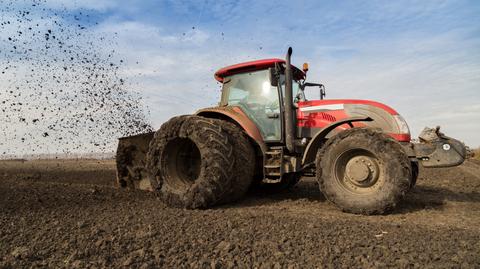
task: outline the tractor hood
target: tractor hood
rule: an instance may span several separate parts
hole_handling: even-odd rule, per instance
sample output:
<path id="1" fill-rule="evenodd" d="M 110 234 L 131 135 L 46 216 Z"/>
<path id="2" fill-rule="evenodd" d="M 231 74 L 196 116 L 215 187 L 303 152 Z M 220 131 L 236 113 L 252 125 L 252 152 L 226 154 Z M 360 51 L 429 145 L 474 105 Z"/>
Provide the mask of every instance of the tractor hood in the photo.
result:
<path id="1" fill-rule="evenodd" d="M 405 120 L 392 108 L 384 104 L 378 102 L 367 100 L 343 99 L 331 100 L 316 100 L 300 102 L 298 104 L 297 116 L 298 126 L 305 128 L 321 128 L 333 122 L 351 117 L 368 117 L 374 120 L 370 122 L 356 122 L 352 124 L 358 127 L 367 126 L 374 128 L 380 128 L 398 141 L 405 142 L 409 142 L 411 138 L 409 128 Z M 337 127 L 341 130 L 350 128 L 347 124 Z"/>

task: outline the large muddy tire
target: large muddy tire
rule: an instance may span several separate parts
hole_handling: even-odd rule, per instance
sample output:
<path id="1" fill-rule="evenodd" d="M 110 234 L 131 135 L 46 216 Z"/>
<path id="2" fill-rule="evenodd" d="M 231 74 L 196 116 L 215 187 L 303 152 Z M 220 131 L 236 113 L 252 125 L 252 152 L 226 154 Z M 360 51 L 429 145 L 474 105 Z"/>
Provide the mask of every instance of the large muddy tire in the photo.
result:
<path id="1" fill-rule="evenodd" d="M 316 158 L 317 178 L 320 188 L 327 199 L 346 212 L 361 214 L 382 214 L 394 208 L 403 198 L 410 187 L 412 171 L 410 161 L 399 143 L 384 134 L 368 128 L 353 128 L 342 132 L 331 138 L 318 153 Z"/>
<path id="2" fill-rule="evenodd" d="M 234 155 L 234 160 L 235 164 L 232 173 L 232 179 L 230 182 L 232 185 L 228 187 L 228 191 L 224 198 L 218 203 L 227 203 L 239 200 L 241 198 L 245 195 L 253 181 L 255 166 L 255 152 L 245 132 L 237 126 L 229 122 L 221 120 L 216 120 L 223 130 L 224 130 L 228 133 L 230 141 L 233 147 Z"/>
<path id="3" fill-rule="evenodd" d="M 181 116 L 176 116 L 165 122 L 155 134 L 150 142 L 149 149 L 146 159 L 147 167 L 157 182 L 157 189 L 160 190 L 162 186 L 163 181 L 160 175 L 161 166 L 159 165 L 160 161 L 161 153 L 164 148 L 166 143 L 177 137 L 183 124 L 191 115 L 179 115 Z"/>
<path id="4" fill-rule="evenodd" d="M 234 166 L 234 150 L 228 134 L 219 123 L 219 120 L 209 119 L 197 116 L 187 116 L 181 120 L 173 119 L 162 126 L 155 135 L 150 145 L 150 150 L 148 154 L 148 166 L 161 184 L 160 191 L 162 199 L 168 206 L 186 208 L 206 208 L 224 201 L 229 193 L 233 178 L 232 174 Z"/>

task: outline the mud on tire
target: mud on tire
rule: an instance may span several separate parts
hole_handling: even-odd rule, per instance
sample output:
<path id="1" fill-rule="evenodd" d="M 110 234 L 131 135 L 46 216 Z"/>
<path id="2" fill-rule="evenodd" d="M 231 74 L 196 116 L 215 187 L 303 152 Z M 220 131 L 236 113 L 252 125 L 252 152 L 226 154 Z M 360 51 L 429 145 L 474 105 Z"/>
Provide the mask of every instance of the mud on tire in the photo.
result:
<path id="1" fill-rule="evenodd" d="M 227 187 L 228 189 L 227 193 L 223 199 L 218 203 L 227 203 L 239 200 L 241 198 L 245 195 L 253 181 L 255 166 L 255 152 L 246 134 L 239 127 L 232 123 L 222 120 L 215 120 L 221 127 L 224 130 L 228 133 L 230 141 L 233 147 L 234 155 L 233 161 L 235 162 L 231 176 L 233 180 L 229 181 L 232 185 Z"/>
<path id="2" fill-rule="evenodd" d="M 205 118 L 197 116 L 183 116 L 174 118 L 162 125 L 155 135 L 150 145 L 150 150 L 148 154 L 148 166 L 159 182 L 162 200 L 169 206 L 185 208 L 205 208 L 226 201 L 226 197 L 231 193 L 231 188 L 234 184 L 232 175 L 234 167 L 234 151 L 229 134 L 221 125 L 219 120 Z"/>
<path id="3" fill-rule="evenodd" d="M 149 148 L 147 155 L 147 167 L 155 178 L 157 182 L 157 188 L 161 189 L 163 181 L 160 177 L 160 170 L 161 168 L 159 164 L 161 155 L 161 152 L 164 148 L 166 143 L 177 137 L 182 126 L 186 119 L 188 119 L 192 115 L 180 115 L 172 118 L 163 124 L 162 125 L 159 130 L 155 132 L 154 136 L 150 143 Z"/>
<path id="4" fill-rule="evenodd" d="M 353 128 L 341 132 L 327 141 L 327 142 L 318 153 L 316 157 L 317 179 L 320 189 L 329 201 L 333 202 L 336 206 L 346 212 L 361 214 L 381 214 L 394 208 L 410 188 L 412 174 L 410 161 L 400 145 L 394 140 L 386 135 L 368 128 Z"/>

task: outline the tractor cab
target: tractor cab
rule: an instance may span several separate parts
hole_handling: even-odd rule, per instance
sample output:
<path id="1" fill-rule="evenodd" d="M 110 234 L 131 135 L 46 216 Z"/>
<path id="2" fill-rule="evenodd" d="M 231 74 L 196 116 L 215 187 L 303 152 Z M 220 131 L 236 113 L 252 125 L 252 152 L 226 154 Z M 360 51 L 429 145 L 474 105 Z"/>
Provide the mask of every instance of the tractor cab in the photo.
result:
<path id="1" fill-rule="evenodd" d="M 266 142 L 283 142 L 282 131 L 284 127 L 282 125 L 285 107 L 285 101 L 284 103 L 286 82 L 285 75 L 285 60 L 279 59 L 266 59 L 264 60 L 252 61 L 226 67 L 221 69 L 215 73 L 215 79 L 223 84 L 220 106 L 238 106 L 252 120 L 259 129 L 263 139 Z M 306 101 L 304 91 L 305 86 L 320 86 L 320 84 L 304 83 L 308 66 L 304 65 L 303 71 L 294 66 L 291 66 L 293 75 L 292 86 L 292 102 L 294 106 L 299 102 Z"/>

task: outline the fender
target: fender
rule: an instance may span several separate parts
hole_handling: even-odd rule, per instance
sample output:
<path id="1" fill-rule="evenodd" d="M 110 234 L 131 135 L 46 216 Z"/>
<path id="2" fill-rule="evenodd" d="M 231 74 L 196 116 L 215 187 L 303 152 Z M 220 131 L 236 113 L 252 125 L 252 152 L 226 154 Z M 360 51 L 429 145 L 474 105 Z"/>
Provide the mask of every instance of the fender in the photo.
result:
<path id="1" fill-rule="evenodd" d="M 245 132 L 261 150 L 263 155 L 267 151 L 267 147 L 259 130 L 253 121 L 244 113 L 240 107 L 234 106 L 224 106 L 220 107 L 215 107 L 202 109 L 198 110 L 195 114 L 201 116 L 209 118 L 213 118 L 222 119 L 229 121 L 235 124 L 240 126 Z"/>
<path id="2" fill-rule="evenodd" d="M 327 135 L 329 133 L 339 126 L 344 124 L 348 124 L 349 126 L 353 128 L 352 122 L 365 121 L 374 121 L 369 117 L 349 117 L 351 118 L 346 118 L 332 123 L 328 125 L 314 136 L 307 146 L 303 155 L 302 162 L 302 166 L 307 165 L 315 161 L 316 156 L 318 149 L 321 145 L 324 139 Z"/>

